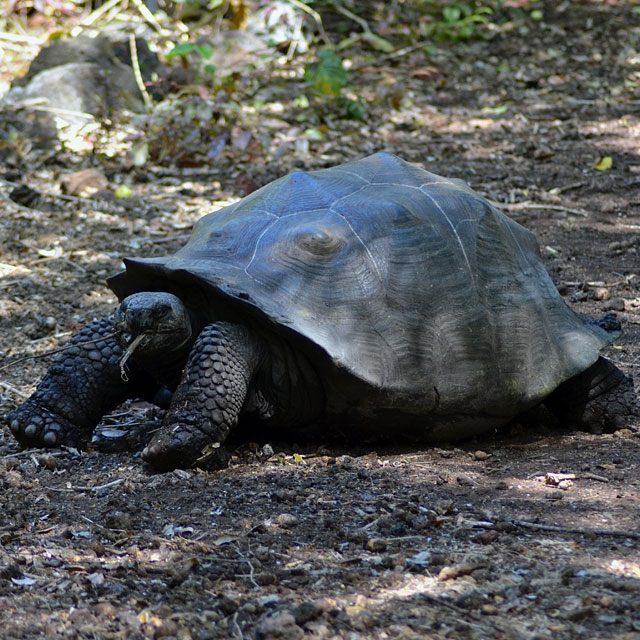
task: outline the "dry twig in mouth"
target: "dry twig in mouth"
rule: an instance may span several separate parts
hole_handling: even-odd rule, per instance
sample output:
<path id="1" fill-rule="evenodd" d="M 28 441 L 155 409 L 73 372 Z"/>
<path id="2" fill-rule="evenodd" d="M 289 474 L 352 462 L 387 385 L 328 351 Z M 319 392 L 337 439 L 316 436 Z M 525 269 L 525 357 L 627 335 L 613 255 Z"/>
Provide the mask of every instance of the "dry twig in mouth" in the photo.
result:
<path id="1" fill-rule="evenodd" d="M 134 339 L 127 348 L 120 361 L 121 378 L 124 382 L 128 382 L 128 377 L 125 368 L 126 363 L 133 354 L 135 350 L 144 339 L 148 340 L 149 336 L 147 333 L 142 333 L 137 336 Z"/>

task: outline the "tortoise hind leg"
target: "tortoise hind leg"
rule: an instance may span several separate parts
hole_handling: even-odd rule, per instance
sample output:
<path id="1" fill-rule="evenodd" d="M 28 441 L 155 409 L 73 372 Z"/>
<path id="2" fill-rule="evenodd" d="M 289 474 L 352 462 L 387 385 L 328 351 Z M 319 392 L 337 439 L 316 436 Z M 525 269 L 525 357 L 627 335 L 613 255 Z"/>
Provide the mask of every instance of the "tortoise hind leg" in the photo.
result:
<path id="1" fill-rule="evenodd" d="M 142 453 L 143 458 L 159 471 L 166 471 L 178 468 L 187 468 L 197 463 L 201 466 L 214 467 L 225 466 L 228 458 L 222 445 L 237 422 L 247 396 L 250 381 L 263 356 L 263 349 L 247 329 L 241 326 L 221 322 L 206 325 L 196 340 L 180 383 L 174 394 L 162 426 Z"/>
<path id="2" fill-rule="evenodd" d="M 573 423 L 589 431 L 597 433 L 607 428 L 618 429 L 629 423 L 638 412 L 639 407 L 632 379 L 628 377 L 611 362 L 602 356 L 593 365 L 583 372 L 561 384 L 549 397 L 545 404 L 561 421 Z"/>

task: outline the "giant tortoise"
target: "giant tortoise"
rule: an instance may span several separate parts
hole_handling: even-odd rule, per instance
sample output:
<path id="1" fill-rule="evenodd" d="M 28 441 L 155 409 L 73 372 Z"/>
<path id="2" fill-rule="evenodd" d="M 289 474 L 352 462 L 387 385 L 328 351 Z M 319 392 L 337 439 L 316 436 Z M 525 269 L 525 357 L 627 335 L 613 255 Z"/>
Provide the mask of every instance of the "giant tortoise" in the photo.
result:
<path id="1" fill-rule="evenodd" d="M 185 247 L 169 257 L 125 260 L 126 270 L 108 281 L 122 303 L 113 316 L 93 321 L 72 338 L 69 349 L 57 358 L 31 397 L 6 417 L 18 442 L 30 446 L 85 445 L 101 417 L 129 397 L 153 398 L 162 387 L 174 392 L 162 424 L 142 453 L 159 470 L 192 466 L 204 452 L 219 449 L 234 429 L 246 427 L 264 438 L 340 437 L 351 440 L 408 440 L 428 442 L 465 438 L 503 425 L 519 414 L 543 403 L 566 423 L 619 426 L 637 409 L 631 380 L 598 352 L 619 334 L 619 323 L 611 314 L 599 320 L 580 317 L 565 304 L 544 267 L 533 235 L 462 183 L 437 176 L 386 152 L 335 167 L 311 172 L 296 171 L 269 184 L 236 203 L 202 217 Z"/>

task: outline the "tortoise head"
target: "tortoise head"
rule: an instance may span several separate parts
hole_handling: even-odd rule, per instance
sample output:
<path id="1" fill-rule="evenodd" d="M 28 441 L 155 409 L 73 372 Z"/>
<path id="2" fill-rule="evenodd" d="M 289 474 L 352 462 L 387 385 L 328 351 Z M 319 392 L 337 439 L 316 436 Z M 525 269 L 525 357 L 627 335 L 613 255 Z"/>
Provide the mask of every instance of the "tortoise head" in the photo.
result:
<path id="1" fill-rule="evenodd" d="M 179 298 L 167 292 L 141 292 L 126 297 L 122 302 L 116 314 L 116 324 L 121 333 L 120 341 L 130 354 L 135 350 L 137 355 L 156 357 L 175 353 L 182 350 L 195 339 L 195 330 L 190 313 Z"/>

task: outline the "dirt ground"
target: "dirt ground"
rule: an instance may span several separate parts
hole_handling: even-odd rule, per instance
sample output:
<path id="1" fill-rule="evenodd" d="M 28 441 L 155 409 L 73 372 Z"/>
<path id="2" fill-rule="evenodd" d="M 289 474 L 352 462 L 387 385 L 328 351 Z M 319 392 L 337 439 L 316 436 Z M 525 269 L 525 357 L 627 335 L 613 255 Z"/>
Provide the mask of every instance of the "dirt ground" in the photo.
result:
<path id="1" fill-rule="evenodd" d="M 5 427 L 0 434 L 0 635 L 4 638 L 221 638 L 254 639 L 511 638 L 517 639 L 640 638 L 640 419 L 615 433 L 590 434 L 542 424 L 541 415 L 472 441 L 419 448 L 342 448 L 330 443 L 240 443 L 228 469 L 216 473 L 197 470 L 155 474 L 132 452 L 20 450 Z M 583 314 L 616 310 L 625 331 L 607 353 L 624 371 L 640 380 L 640 49 L 640 17 L 625 4 L 547 3 L 547 17 L 523 33 L 517 24 L 490 39 L 442 45 L 428 56 L 419 50 L 376 64 L 361 64 L 350 80 L 370 109 L 363 123 L 334 118 L 323 140 L 312 141 L 308 161 L 292 155 L 253 157 L 238 150 L 197 168 L 152 167 L 134 170 L 116 158 L 105 170 L 112 183 L 127 183 L 133 192 L 131 209 L 104 210 L 83 202 L 45 199 L 32 209 L 3 200 L 0 245 L 0 348 L 5 362 L 60 346 L 85 322 L 109 312 L 116 301 L 103 279 L 119 270 L 121 257 L 159 255 L 179 247 L 193 222 L 217 202 L 240 196 L 247 181 L 259 186 L 297 166 L 318 168 L 386 149 L 437 173 L 463 179 L 537 234 L 550 273 L 570 306 Z M 0 414 L 10 410 L 33 390 L 49 359 L 23 361 L 0 372 Z M 95 162 L 62 154 L 45 163 L 22 165 L 18 181 L 54 195 L 64 175 Z M 144 419 L 153 409 L 134 402 L 107 418 L 110 429 Z M 281 89 L 279 119 L 295 123 L 296 110 L 288 97 L 302 81 L 295 77 Z M 602 156 L 612 158 L 612 168 L 600 171 L 593 167 Z M 16 182 L 16 173 L 5 168 L 0 177 Z"/>

